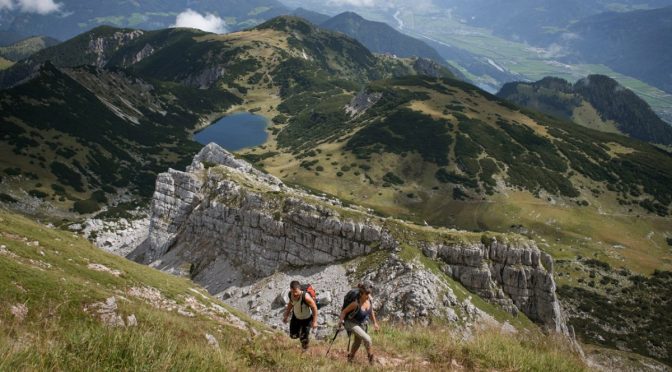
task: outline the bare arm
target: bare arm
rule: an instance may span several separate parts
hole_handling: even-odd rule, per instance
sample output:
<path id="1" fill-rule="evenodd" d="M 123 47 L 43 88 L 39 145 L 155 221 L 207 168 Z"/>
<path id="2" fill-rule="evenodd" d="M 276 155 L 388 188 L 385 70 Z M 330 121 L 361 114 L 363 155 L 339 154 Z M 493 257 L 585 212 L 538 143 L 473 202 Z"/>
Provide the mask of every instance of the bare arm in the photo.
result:
<path id="1" fill-rule="evenodd" d="M 293 305 L 291 301 L 287 304 L 284 314 L 283 319 L 284 324 L 285 323 L 287 323 L 288 318 L 293 308 Z"/>
<path id="2" fill-rule="evenodd" d="M 375 312 L 373 308 L 373 306 L 371 303 L 371 317 L 373 321 L 375 331 L 376 330 L 378 330 L 380 328 L 376 317 Z"/>
<path id="3" fill-rule="evenodd" d="M 357 302 L 353 302 L 345 308 L 341 313 L 339 317 L 340 323 L 343 323 L 345 318 L 347 314 L 355 310 L 356 309 L 358 305 Z"/>
<path id="4" fill-rule="evenodd" d="M 318 309 L 315 300 L 310 295 L 306 294 L 304 294 L 305 298 L 305 301 L 308 305 L 311 308 L 313 317 L 312 322 L 312 328 L 316 328 L 317 326 L 318 314 Z"/>

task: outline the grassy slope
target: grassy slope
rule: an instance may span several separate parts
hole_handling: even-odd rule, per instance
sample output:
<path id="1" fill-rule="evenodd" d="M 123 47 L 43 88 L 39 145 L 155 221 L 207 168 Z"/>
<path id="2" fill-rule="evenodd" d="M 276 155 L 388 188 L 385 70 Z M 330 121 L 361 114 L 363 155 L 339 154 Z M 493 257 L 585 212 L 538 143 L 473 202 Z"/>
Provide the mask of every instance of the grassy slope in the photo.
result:
<path id="1" fill-rule="evenodd" d="M 497 96 L 523 107 L 550 115 L 571 120 L 577 124 L 601 131 L 621 133 L 628 136 L 652 143 L 672 144 L 672 127 L 657 116 L 646 102 L 630 90 L 625 88 L 609 77 L 601 75 L 591 75 L 573 84 L 559 78 L 548 78 L 532 83 L 506 83 Z"/>
<path id="2" fill-rule="evenodd" d="M 187 279 L 174 277 L 97 250 L 84 240 L 67 232 L 51 229 L 8 212 L 0 211 L 0 279 L 0 370 L 26 370 L 41 369 L 74 370 L 92 369 L 101 370 L 240 370 L 318 368 L 326 370 L 357 370 L 363 367 L 361 360 L 351 367 L 344 364 L 345 338 L 340 338 L 334 347 L 332 356 L 324 358 L 326 343 L 316 342 L 309 358 L 298 353 L 298 344 L 279 334 L 268 332 L 263 326 L 245 321 L 261 335 L 253 337 L 251 332 L 230 326 L 226 316 L 195 312 L 201 305 L 211 309 L 216 305 L 224 306 Z M 529 330 L 519 336 L 504 335 L 492 330 L 478 331 L 470 341 L 465 341 L 448 326 L 404 328 L 385 324 L 382 332 L 374 335 L 378 354 L 397 368 L 440 370 L 456 364 L 471 368 L 494 368 L 510 370 L 528 370 L 573 371 L 586 368 L 562 341 Z M 83 310 L 85 306 L 110 298 L 116 296 L 120 316 L 136 315 L 139 325 L 126 328 L 105 326 L 94 316 Z M 160 291 L 168 303 L 173 299 L 176 305 L 196 304 L 183 309 L 197 313 L 193 318 L 181 315 L 175 311 L 156 307 L 154 302 L 134 297 L 131 288 L 151 287 Z M 89 269 L 88 265 L 94 263 L 123 272 L 119 277 Z M 24 320 L 12 315 L 12 306 L 25 305 L 28 310 Z M 219 348 L 208 346 L 205 333 L 214 335 L 220 344 Z M 40 245 L 27 244 L 38 240 Z"/>
<path id="3" fill-rule="evenodd" d="M 551 200 L 535 197 L 528 192 L 510 189 L 482 200 L 454 200 L 452 188 L 437 181 L 435 177 L 437 166 L 422 159 L 417 153 L 409 152 L 405 157 L 389 153 L 375 154 L 366 162 L 345 149 L 347 141 L 330 139 L 316 146 L 314 156 L 292 155 L 278 145 L 277 136 L 270 136 L 271 140 L 260 148 L 244 151 L 248 154 L 276 154 L 260 162 L 270 172 L 289 182 L 299 183 L 337 196 L 345 200 L 373 208 L 385 214 L 405 217 L 421 223 L 425 220 L 433 224 L 473 230 L 511 231 L 513 225 L 524 225 L 542 247 L 559 259 L 569 259 L 578 256 L 596 256 L 616 267 L 625 266 L 637 272 L 650 274 L 654 269 L 672 270 L 672 256 L 665 239 L 672 231 L 669 217 L 660 217 L 645 213 L 641 209 L 619 204 L 615 195 L 601 187 L 604 192 L 597 197 L 589 191 L 599 184 L 585 177 L 574 177 L 574 182 L 582 186 L 580 199 L 586 200 L 590 205 L 579 207 L 573 202 L 555 198 Z M 527 125 L 536 132 L 548 137 L 545 127 L 523 113 L 514 112 L 491 101 L 475 98 L 466 92 L 458 91 L 449 97 L 433 92 L 429 101 L 415 100 L 410 105 L 414 110 L 424 112 L 438 119 L 455 120 L 443 111 L 444 105 L 456 99 L 464 104 L 463 113 L 490 122 L 498 115 Z M 396 173 L 406 181 L 403 185 L 381 186 L 386 172 Z M 611 143 L 609 149 L 615 155 L 631 151 L 628 146 Z M 448 158 L 452 170 L 455 162 L 452 152 Z M 308 168 L 305 164 L 315 162 Z M 362 169 L 368 165 L 370 170 Z"/>
<path id="4" fill-rule="evenodd" d="M 0 57 L 0 70 L 3 70 L 8 68 L 12 66 L 14 63 L 13 61 Z"/>
<path id="5" fill-rule="evenodd" d="M 43 49 L 58 44 L 57 40 L 48 37 L 40 36 L 33 37 L 27 38 L 16 43 L 4 47 L 0 47 L 0 56 L 1 56 L 13 61 L 17 61 L 26 58 L 35 53 Z"/>
<path id="6" fill-rule="evenodd" d="M 564 300 L 577 308 L 592 306 L 592 297 L 580 293 L 588 293 L 605 302 L 620 300 L 619 285 L 628 287 L 632 284 L 624 278 L 615 286 L 613 279 L 596 279 L 585 258 L 596 259 L 613 267 L 647 275 L 657 270 L 672 270 L 672 252 L 667 241 L 672 233 L 672 219 L 651 214 L 634 205 L 622 204 L 623 193 L 614 192 L 612 187 L 587 176 L 574 173 L 567 176 L 577 187 L 581 195 L 576 199 L 549 196 L 543 193 L 535 197 L 531 192 L 508 187 L 501 188 L 502 175 L 496 176 L 498 192 L 483 199 L 455 200 L 452 186 L 438 182 L 435 176 L 438 167 L 423 157 L 438 154 L 425 151 L 436 143 L 433 136 L 417 136 L 426 139 L 423 146 L 399 155 L 396 150 L 406 148 L 414 139 L 401 135 L 407 140 L 381 153 L 372 152 L 370 159 L 362 159 L 348 149 L 348 143 L 376 120 L 366 116 L 356 124 L 343 121 L 335 136 L 320 140 L 319 133 L 308 142 L 297 143 L 299 150 L 291 153 L 284 148 L 281 131 L 262 147 L 243 151 L 248 158 L 262 159 L 257 163 L 287 182 L 306 185 L 313 189 L 335 195 L 343 200 L 373 208 L 382 213 L 415 221 L 472 230 L 505 232 L 518 231 L 536 240 L 541 248 L 552 254 L 557 260 L 556 270 L 558 283 L 579 292 L 577 304 L 569 294 Z M 653 180 L 668 174 L 670 159 L 655 148 L 623 137 L 589 131 L 572 124 L 556 122 L 529 112 L 512 111 L 509 107 L 451 86 L 456 91 L 446 95 L 407 83 L 403 88 L 428 93 L 429 99 L 418 97 L 405 105 L 417 112 L 454 123 L 458 111 L 498 127 L 496 118 L 521 123 L 543 138 L 551 139 L 556 146 L 564 146 L 565 139 L 556 143 L 554 127 L 575 131 L 576 139 L 584 142 L 581 151 L 587 151 L 599 143 L 612 163 L 621 158 L 634 160 L 642 171 L 651 166 L 660 167 L 656 174 L 650 174 Z M 580 314 L 571 318 L 584 340 L 614 347 L 613 343 L 601 341 L 599 332 L 584 326 L 592 323 Z M 654 318 L 647 315 L 633 321 L 632 329 L 643 329 L 640 339 L 655 340 L 657 336 L 645 326 Z M 343 102 L 333 100 L 311 107 L 311 112 L 322 113 L 334 107 L 342 111 Z M 448 170 L 456 171 L 455 149 L 450 146 Z M 403 185 L 384 181 L 389 172 L 403 179 Z M 618 319 L 608 316 L 599 324 L 618 324 Z M 316 127 L 306 126 L 301 135 L 312 136 Z M 293 126 L 294 118 L 289 123 L 271 127 L 271 131 Z M 643 161 L 639 156 L 656 156 L 658 161 Z M 617 344 L 632 351 L 635 342 Z M 537 175 L 527 174 L 526 180 L 535 180 Z M 653 355 L 648 351 L 637 347 L 645 355 Z M 297 121 L 306 123 L 306 119 L 299 116 Z M 500 163 L 505 157 L 495 157 Z M 399 128 L 388 126 L 393 132 Z M 381 138 L 390 137 L 380 132 Z M 472 137 L 477 143 L 482 138 Z"/>
<path id="7" fill-rule="evenodd" d="M 192 157 L 199 145 L 190 140 L 190 133 L 229 109 L 232 102 L 243 103 L 234 109 L 259 110 L 273 118 L 280 103 L 280 91 L 290 90 L 306 76 L 312 81 L 321 81 L 324 96 L 347 89 L 357 91 L 359 82 L 394 74 L 413 74 L 412 61 L 376 57 L 357 42 L 340 34 L 318 30 L 297 18 L 277 18 L 256 29 L 224 35 L 218 35 L 185 29 L 151 31 L 125 44 L 111 36 L 116 32 L 131 32 L 107 27 L 101 27 L 38 53 L 28 61 L 21 62 L 7 75 L 17 76 L 33 67 L 33 63 L 50 60 L 59 68 L 93 63 L 98 56 L 88 50 L 88 39 L 95 37 L 109 38 L 110 43 L 104 54 L 111 71 L 82 68 L 67 70 L 67 74 L 56 68 L 24 84 L 1 92 L 8 112 L 0 121 L 8 145 L 0 147 L 0 171 L 19 168 L 24 178 L 7 177 L 12 189 L 20 188 L 38 195 L 65 209 L 71 208 L 76 200 L 89 198 L 89 193 L 102 185 L 120 187 L 139 185 L 142 196 L 150 196 L 155 174 L 169 167 L 178 167 Z M 185 87 L 182 83 L 215 65 L 224 67 L 224 74 L 207 90 Z M 66 182 L 49 168 L 52 159 L 72 168 L 74 182 Z M 131 76 L 138 76 L 153 84 L 152 95 L 136 95 L 146 87 L 135 84 L 133 78 L 113 69 L 120 66 L 127 67 Z M 155 53 L 130 67 L 127 63 L 149 43 L 156 49 Z M 4 191 L 19 199 L 24 194 Z M 67 106 L 79 108 L 75 110 L 56 110 Z M 101 167 L 101 158 L 106 158 L 108 163 Z M 97 125 L 77 125 L 83 121 Z M 136 164 L 149 159 L 152 164 Z M 61 84 L 67 88 L 54 89 Z M 1 175 L 12 176 L 13 171 Z"/>

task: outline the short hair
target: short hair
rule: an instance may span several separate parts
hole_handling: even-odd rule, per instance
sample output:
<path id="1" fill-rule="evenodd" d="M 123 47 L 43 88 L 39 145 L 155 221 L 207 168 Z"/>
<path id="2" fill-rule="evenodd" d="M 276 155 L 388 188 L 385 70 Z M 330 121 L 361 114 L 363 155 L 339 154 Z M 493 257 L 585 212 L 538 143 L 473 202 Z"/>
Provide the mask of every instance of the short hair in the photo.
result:
<path id="1" fill-rule="evenodd" d="M 298 281 L 295 280 L 290 283 L 290 289 L 300 289 L 301 285 L 299 281 Z"/>

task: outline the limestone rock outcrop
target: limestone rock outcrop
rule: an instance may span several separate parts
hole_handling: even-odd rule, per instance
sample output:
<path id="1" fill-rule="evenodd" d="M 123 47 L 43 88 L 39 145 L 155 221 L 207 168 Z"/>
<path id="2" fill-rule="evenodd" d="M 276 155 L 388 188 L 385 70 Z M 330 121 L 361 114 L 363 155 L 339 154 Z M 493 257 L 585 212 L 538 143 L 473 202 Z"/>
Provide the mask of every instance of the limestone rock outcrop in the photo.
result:
<path id="1" fill-rule="evenodd" d="M 363 208 L 343 206 L 339 201 L 286 186 L 277 178 L 260 171 L 214 144 L 210 144 L 199 153 L 185 172 L 174 170 L 159 175 L 152 204 L 149 237 L 128 257 L 180 275 L 188 275 L 214 293 L 235 302 L 250 295 L 253 288 L 277 274 L 305 270 L 318 277 L 322 271 L 377 252 L 387 252 L 374 269 L 362 271 L 357 278 L 350 274 L 351 281 L 369 279 L 379 283 L 376 308 L 387 317 L 402 321 L 414 321 L 439 316 L 454 320 L 460 306 L 468 306 L 456 300 L 448 282 L 449 276 L 471 291 L 513 313 L 521 312 L 550 329 L 563 333 L 567 332 L 555 293 L 551 258 L 539 250 L 534 243 L 521 237 L 510 239 L 499 236 L 487 238 L 467 233 L 409 225 L 405 222 L 371 215 Z M 405 262 L 398 253 L 404 245 L 424 254 L 435 268 L 430 270 L 417 260 Z M 255 309 L 277 302 L 277 291 L 270 291 Z M 445 234 L 456 234 L 470 238 L 446 241 Z M 259 311 L 261 318 L 270 317 L 269 310 Z M 342 294 L 333 292 L 336 307 Z M 412 229 L 422 229 L 422 234 L 416 233 Z"/>
<path id="2" fill-rule="evenodd" d="M 553 268 L 552 258 L 547 254 L 539 250 L 532 242 L 509 244 L 498 242 L 495 238 L 489 241 L 465 245 L 425 245 L 424 252 L 428 257 L 445 262 L 444 271 L 460 282 L 468 289 L 491 301 L 499 304 L 511 312 L 521 311 L 532 319 L 543 323 L 548 327 L 562 333 L 568 333 L 555 293 L 556 287 L 552 272 Z"/>

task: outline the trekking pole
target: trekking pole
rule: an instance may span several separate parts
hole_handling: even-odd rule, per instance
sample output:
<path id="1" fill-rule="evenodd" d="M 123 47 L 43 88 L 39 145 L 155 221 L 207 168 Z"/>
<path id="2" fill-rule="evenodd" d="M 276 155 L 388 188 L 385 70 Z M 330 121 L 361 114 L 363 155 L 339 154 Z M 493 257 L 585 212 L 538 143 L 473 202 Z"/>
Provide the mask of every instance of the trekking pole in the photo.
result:
<path id="1" fill-rule="evenodd" d="M 329 353 L 331 348 L 335 341 L 337 337 L 341 330 L 341 327 L 339 327 L 336 331 L 334 336 L 331 341 L 325 356 L 328 356 Z"/>

